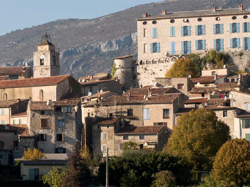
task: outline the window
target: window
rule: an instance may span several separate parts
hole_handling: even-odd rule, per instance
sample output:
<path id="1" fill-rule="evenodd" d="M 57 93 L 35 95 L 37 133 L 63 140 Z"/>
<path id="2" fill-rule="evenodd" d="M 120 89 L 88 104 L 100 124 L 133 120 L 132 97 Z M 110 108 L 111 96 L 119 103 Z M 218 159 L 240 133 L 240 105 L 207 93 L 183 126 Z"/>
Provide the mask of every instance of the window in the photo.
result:
<path id="1" fill-rule="evenodd" d="M 144 135 L 139 135 L 139 139 L 144 139 Z"/>
<path id="2" fill-rule="evenodd" d="M 159 53 L 160 51 L 160 43 L 151 43 L 151 53 Z"/>
<path id="3" fill-rule="evenodd" d="M 196 31 L 195 29 L 196 35 L 205 35 L 205 25 L 199 25 L 195 27 Z"/>
<path id="4" fill-rule="evenodd" d="M 140 149 L 143 149 L 143 144 L 140 144 Z"/>
<path id="5" fill-rule="evenodd" d="M 248 103 L 244 103 L 244 109 L 247 111 L 249 111 L 250 107 L 249 108 L 249 103 L 247 102 Z"/>
<path id="6" fill-rule="evenodd" d="M 175 53 L 175 42 L 171 42 L 170 45 L 171 50 L 170 54 L 173 55 L 175 55 L 176 51 Z"/>
<path id="7" fill-rule="evenodd" d="M 1 124 L 5 124 L 5 120 L 1 120 Z"/>
<path id="8" fill-rule="evenodd" d="M 161 125 L 167 126 L 167 123 L 165 122 L 157 122 L 152 124 L 155 126 L 163 126 Z"/>
<path id="9" fill-rule="evenodd" d="M 250 49 L 250 45 L 249 40 L 250 42 L 249 37 L 244 37 L 243 40 L 243 50 L 249 50 Z"/>
<path id="10" fill-rule="evenodd" d="M 242 119 L 242 128 L 250 128 L 250 119 Z"/>
<path id="11" fill-rule="evenodd" d="M 171 37 L 175 37 L 175 28 L 176 27 L 172 26 L 170 28 L 170 35 Z"/>
<path id="12" fill-rule="evenodd" d="M 5 114 L 5 109 L 1 109 L 1 116 L 4 116 Z"/>
<path id="13" fill-rule="evenodd" d="M 145 21 L 144 20 L 143 25 L 147 25 L 147 22 Z"/>
<path id="14" fill-rule="evenodd" d="M 150 118 L 150 109 L 148 108 L 144 108 L 143 111 L 143 116 L 144 120 L 149 120 Z"/>
<path id="15" fill-rule="evenodd" d="M 240 31 L 240 23 L 231 23 L 230 26 L 230 33 L 239 33 Z"/>
<path id="16" fill-rule="evenodd" d="M 181 31 L 181 35 L 184 36 L 191 36 L 191 26 L 182 26 Z"/>
<path id="17" fill-rule="evenodd" d="M 191 41 L 182 41 L 181 44 L 181 50 L 182 54 L 191 54 Z"/>
<path id="18" fill-rule="evenodd" d="M 180 89 L 178 90 L 183 89 L 184 89 L 184 84 L 177 84 L 177 89 Z"/>
<path id="19" fill-rule="evenodd" d="M 128 140 L 128 135 L 123 135 L 123 140 Z"/>
<path id="20" fill-rule="evenodd" d="M 247 19 L 249 17 L 246 15 L 242 17 L 245 19 Z"/>
<path id="21" fill-rule="evenodd" d="M 39 169 L 37 168 L 30 168 L 29 171 L 29 180 L 39 180 Z"/>
<path id="22" fill-rule="evenodd" d="M 238 18 L 235 16 L 233 16 L 232 19 L 235 20 Z"/>
<path id="23" fill-rule="evenodd" d="M 231 38 L 230 41 L 230 47 L 233 48 L 240 48 L 240 38 Z"/>
<path id="24" fill-rule="evenodd" d="M 206 48 L 206 40 L 196 40 L 196 50 L 205 50 Z"/>
<path id="25" fill-rule="evenodd" d="M 250 142 L 250 134 L 245 134 L 245 139 Z"/>
<path id="26" fill-rule="evenodd" d="M 202 21 L 202 18 L 200 18 L 196 19 L 200 22 Z"/>
<path id="27" fill-rule="evenodd" d="M 165 119 L 169 118 L 169 109 L 163 109 L 163 119 Z"/>
<path id="28" fill-rule="evenodd" d="M 0 149 L 4 149 L 4 141 L 0 141 Z"/>
<path id="29" fill-rule="evenodd" d="M 147 29 L 145 27 L 143 30 L 143 37 L 146 37 L 146 33 Z"/>
<path id="30" fill-rule="evenodd" d="M 214 39 L 214 50 L 219 51 L 217 52 L 222 52 L 224 49 L 224 39 Z"/>
<path id="31" fill-rule="evenodd" d="M 123 143 L 120 143 L 120 150 L 123 150 Z"/>
<path id="32" fill-rule="evenodd" d="M 38 141 L 46 141 L 46 134 L 38 134 Z"/>
<path id="33" fill-rule="evenodd" d="M 42 101 L 43 101 L 44 97 L 42 88 L 39 92 L 39 100 Z"/>
<path id="34" fill-rule="evenodd" d="M 157 21 L 153 20 L 155 21 L 152 21 L 152 24 L 157 24 Z"/>
<path id="35" fill-rule="evenodd" d="M 157 28 L 153 28 L 152 31 L 152 36 L 153 38 L 157 38 Z"/>
<path id="36" fill-rule="evenodd" d="M 13 149 L 14 151 L 17 147 L 18 149 L 18 141 L 13 141 Z"/>
<path id="37" fill-rule="evenodd" d="M 189 21 L 189 19 L 185 18 L 183 20 L 184 23 L 188 23 Z"/>
<path id="38" fill-rule="evenodd" d="M 18 75 L 10 75 L 10 79 L 15 80 L 13 79 L 18 79 Z"/>
<path id="39" fill-rule="evenodd" d="M 107 133 L 102 133 L 102 138 L 103 140 L 107 140 L 108 138 L 107 137 Z"/>
<path id="40" fill-rule="evenodd" d="M 19 124 L 22 124 L 22 119 L 19 119 Z"/>
<path id="41" fill-rule="evenodd" d="M 58 127 L 61 127 L 59 128 L 64 127 L 64 120 L 58 120 Z"/>
<path id="42" fill-rule="evenodd" d="M 41 119 L 41 128 L 47 128 L 48 126 L 48 119 Z"/>
<path id="43" fill-rule="evenodd" d="M 106 145 L 102 145 L 102 149 L 103 153 L 106 153 L 107 151 L 107 146 Z"/>
<path id="44" fill-rule="evenodd" d="M 61 112 L 61 110 L 62 112 L 61 107 L 55 107 L 55 111 Z"/>
<path id="45" fill-rule="evenodd" d="M 216 21 L 220 21 L 220 18 L 218 17 L 215 18 Z"/>
<path id="46" fill-rule="evenodd" d="M 223 34 L 224 32 L 224 25 L 222 24 L 214 24 L 214 34 Z"/>
<path id="47" fill-rule="evenodd" d="M 7 100 L 8 98 L 7 93 L 5 91 L 2 96 L 2 100 Z"/>
<path id="48" fill-rule="evenodd" d="M 63 134 L 57 134 L 56 139 L 58 141 L 63 141 Z"/>
<path id="49" fill-rule="evenodd" d="M 127 109 L 127 116 L 133 116 L 133 109 Z"/>
<path id="50" fill-rule="evenodd" d="M 250 32 L 249 23 L 250 22 L 246 22 L 244 23 L 243 24 L 243 32 L 246 32 L 244 33 L 249 32 Z"/>
<path id="51" fill-rule="evenodd" d="M 227 117 L 227 111 L 223 111 L 223 116 L 224 118 Z"/>
<path id="52" fill-rule="evenodd" d="M 55 152 L 58 153 L 66 153 L 66 149 L 62 147 L 57 147 L 59 148 L 56 148 Z"/>
<path id="53" fill-rule="evenodd" d="M 175 21 L 176 20 L 172 19 L 171 18 L 170 23 L 174 23 Z"/>
<path id="54" fill-rule="evenodd" d="M 44 58 L 40 58 L 40 66 L 43 66 L 44 64 Z"/>
<path id="55" fill-rule="evenodd" d="M 72 107 L 71 106 L 67 106 L 66 108 L 66 112 L 72 112 Z"/>
<path id="56" fill-rule="evenodd" d="M 13 124 L 16 124 L 16 120 L 13 120 Z"/>
<path id="57" fill-rule="evenodd" d="M 56 56 L 54 54 L 52 57 L 52 61 L 54 66 L 56 65 Z"/>

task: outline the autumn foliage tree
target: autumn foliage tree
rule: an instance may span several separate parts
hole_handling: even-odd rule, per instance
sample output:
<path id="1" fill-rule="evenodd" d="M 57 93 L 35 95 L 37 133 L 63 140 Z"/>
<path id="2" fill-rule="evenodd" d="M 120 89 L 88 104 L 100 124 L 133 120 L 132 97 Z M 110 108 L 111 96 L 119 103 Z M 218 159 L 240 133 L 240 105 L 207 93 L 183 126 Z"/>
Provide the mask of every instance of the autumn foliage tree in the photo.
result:
<path id="1" fill-rule="evenodd" d="M 153 176 L 155 178 L 152 185 L 150 186 L 153 187 L 176 187 L 176 181 L 175 177 L 171 171 L 163 170 L 165 171 L 161 171 L 157 173 Z"/>
<path id="2" fill-rule="evenodd" d="M 191 110 L 188 114 L 184 114 L 178 118 L 176 127 L 174 127 L 173 132 L 169 140 L 167 145 L 163 150 L 175 156 L 180 157 L 187 161 L 193 168 L 195 170 L 205 170 L 209 171 L 212 167 L 213 162 L 217 152 L 224 143 L 230 139 L 229 131 L 229 127 L 224 123 L 218 120 L 215 113 L 211 110 L 205 109 L 200 109 L 196 110 Z"/>
<path id="3" fill-rule="evenodd" d="M 23 159 L 28 160 L 33 160 L 35 161 L 40 160 L 44 157 L 44 153 L 43 153 L 38 149 L 34 148 L 36 149 L 32 149 L 28 148 L 27 151 L 24 151 Z"/>
<path id="4" fill-rule="evenodd" d="M 228 182 L 229 183 L 233 183 L 238 186 L 241 187 L 244 185 L 249 185 L 250 183 L 250 144 L 247 140 L 243 139 L 234 139 L 227 142 L 221 147 L 216 156 L 215 161 L 213 166 L 214 172 L 214 176 L 216 180 L 223 180 Z"/>
<path id="5" fill-rule="evenodd" d="M 53 169 L 49 171 L 50 172 L 42 177 L 43 181 L 44 184 L 48 184 L 51 187 L 61 187 L 62 185 L 62 180 L 65 175 L 65 170 L 59 167 L 53 167 Z"/>
<path id="6" fill-rule="evenodd" d="M 166 72 L 166 76 L 167 78 L 176 77 L 189 77 L 187 76 L 191 75 L 191 77 L 196 77 L 200 75 L 200 73 L 197 67 L 195 66 L 197 66 L 194 62 L 193 60 L 186 58 L 181 58 L 177 60 L 176 60 L 173 65 L 167 73 Z"/>

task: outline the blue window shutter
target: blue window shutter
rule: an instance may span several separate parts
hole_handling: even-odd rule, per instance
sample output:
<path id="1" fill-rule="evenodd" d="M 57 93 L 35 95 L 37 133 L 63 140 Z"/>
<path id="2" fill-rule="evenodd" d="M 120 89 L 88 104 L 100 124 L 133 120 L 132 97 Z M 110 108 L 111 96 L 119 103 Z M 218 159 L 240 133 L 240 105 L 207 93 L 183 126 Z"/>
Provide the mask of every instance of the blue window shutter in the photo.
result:
<path id="1" fill-rule="evenodd" d="M 249 22 L 247 22 L 247 32 L 249 32 L 250 30 L 249 26 Z"/>
<path id="2" fill-rule="evenodd" d="M 173 26 L 171 26 L 170 29 L 170 36 L 173 37 Z"/>
<path id="3" fill-rule="evenodd" d="M 249 50 L 250 49 L 249 42 L 249 37 L 247 37 L 246 42 L 245 46 L 246 44 L 246 49 Z"/>
<path id="4" fill-rule="evenodd" d="M 237 23 L 237 33 L 241 32 L 240 31 L 240 23 Z"/>
<path id="5" fill-rule="evenodd" d="M 221 45 L 222 47 L 221 46 L 221 51 L 224 51 L 224 39 L 221 39 Z"/>
<path id="6" fill-rule="evenodd" d="M 247 49 L 245 47 L 245 38 L 243 36 L 242 41 L 242 46 L 243 50 Z M 244 30 L 243 29 L 243 31 L 244 31 Z"/>
<path id="7" fill-rule="evenodd" d="M 195 41 L 196 50 L 198 50 L 198 40 Z"/>
<path id="8" fill-rule="evenodd" d="M 185 27 L 181 26 L 181 36 L 185 35 L 184 34 L 184 28 Z"/>
<path id="9" fill-rule="evenodd" d="M 240 38 L 237 38 L 237 47 L 240 48 Z"/>
<path id="10" fill-rule="evenodd" d="M 195 26 L 195 34 L 198 35 L 198 26 Z"/>
<path id="11" fill-rule="evenodd" d="M 155 38 L 155 28 L 153 28 L 152 31 L 152 38 Z"/>
<path id="12" fill-rule="evenodd" d="M 150 52 L 153 53 L 153 43 L 150 43 Z"/>
<path id="13" fill-rule="evenodd" d="M 1 109 L 1 115 L 4 116 L 5 115 L 4 111 L 5 113 L 4 109 Z"/>
<path id="14" fill-rule="evenodd" d="M 157 28 L 153 28 L 153 33 L 152 31 L 153 36 L 151 37 L 156 38 L 157 38 Z"/>
<path id="15" fill-rule="evenodd" d="M 175 36 L 175 27 L 173 25 L 173 36 Z"/>
<path id="16" fill-rule="evenodd" d="M 220 33 L 223 34 L 224 32 L 224 23 L 223 25 L 222 23 L 220 27 L 221 31 Z"/>
<path id="17" fill-rule="evenodd" d="M 203 40 L 203 50 L 207 49 L 206 48 L 206 40 Z"/>
<path id="18" fill-rule="evenodd" d="M 214 50 L 216 50 L 216 39 L 214 39 Z"/>
<path id="19" fill-rule="evenodd" d="M 157 43 L 157 51 L 159 54 L 160 50 L 160 43 Z"/>
<path id="20" fill-rule="evenodd" d="M 29 180 L 35 180 L 35 174 L 34 169 L 29 169 Z"/>
<path id="21" fill-rule="evenodd" d="M 242 23 L 242 32 L 245 32 L 245 23 Z"/>
<path id="22" fill-rule="evenodd" d="M 191 54 L 191 41 L 189 41 L 188 44 L 188 54 Z"/>
<path id="23" fill-rule="evenodd" d="M 191 36 L 191 26 L 188 26 L 188 35 Z"/>
<path id="24" fill-rule="evenodd" d="M 232 23 L 230 23 L 230 33 L 232 33 Z"/>
<path id="25" fill-rule="evenodd" d="M 213 33 L 216 34 L 216 26 L 217 25 L 213 24 Z"/>
<path id="26" fill-rule="evenodd" d="M 230 38 L 230 48 L 233 48 L 233 40 L 234 39 Z"/>
<path id="27" fill-rule="evenodd" d="M 175 55 L 175 42 L 171 42 L 170 49 L 171 47 L 171 55 Z"/>
<path id="28" fill-rule="evenodd" d="M 206 35 L 206 26 L 204 24 L 202 29 L 203 31 L 203 35 Z"/>
<path id="29" fill-rule="evenodd" d="M 181 54 L 184 54 L 184 41 L 182 41 L 181 44 Z"/>

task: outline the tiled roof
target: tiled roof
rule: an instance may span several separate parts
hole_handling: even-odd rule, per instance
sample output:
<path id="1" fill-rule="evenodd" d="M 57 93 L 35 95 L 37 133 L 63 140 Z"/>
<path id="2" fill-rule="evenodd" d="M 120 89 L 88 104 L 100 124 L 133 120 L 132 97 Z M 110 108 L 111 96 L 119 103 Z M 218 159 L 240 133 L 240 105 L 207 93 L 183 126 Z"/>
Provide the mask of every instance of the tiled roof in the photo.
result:
<path id="1" fill-rule="evenodd" d="M 153 96 L 156 95 L 162 95 L 167 93 L 171 93 L 173 92 L 173 88 L 155 88 L 145 87 L 143 88 L 134 88 L 130 90 L 123 94 L 124 95 L 126 96 L 130 94 L 130 96 L 141 96 L 148 95 L 150 92 Z"/>
<path id="2" fill-rule="evenodd" d="M 7 80 L 9 77 L 9 75 L 3 75 L 1 76 L 0 77 L 0 81 L 5 80 Z"/>
<path id="3" fill-rule="evenodd" d="M 175 113 L 176 115 L 180 115 L 183 114 L 188 113 L 193 110 L 197 110 L 197 108 L 181 108 L 176 112 Z"/>
<path id="4" fill-rule="evenodd" d="M 207 84 L 216 82 L 215 81 L 214 76 L 202 76 L 198 78 L 191 78 L 191 81 L 194 83 L 198 83 L 198 82 L 202 84 Z M 218 79 L 225 77 L 227 76 L 225 75 L 218 75 L 217 78 Z"/>
<path id="5" fill-rule="evenodd" d="M 0 108 L 8 108 L 17 103 L 19 102 L 16 100 L 0 100 Z"/>
<path id="6" fill-rule="evenodd" d="M 207 98 L 198 98 L 192 99 L 191 97 L 189 100 L 185 101 L 185 104 L 199 104 L 203 103 L 207 101 Z"/>
<path id="7" fill-rule="evenodd" d="M 165 128 L 165 126 L 161 125 L 163 126 L 126 126 L 120 129 L 116 132 L 116 135 L 133 134 L 137 135 L 142 134 L 146 134 L 151 135 L 158 134 L 161 130 Z"/>
<path id="8" fill-rule="evenodd" d="M 217 88 L 220 89 L 232 88 L 239 87 L 239 84 L 238 86 L 236 82 L 224 82 L 226 83 L 221 83 L 217 85 Z"/>
<path id="9" fill-rule="evenodd" d="M 192 93 L 211 93 L 217 88 L 215 87 L 196 87 L 192 88 L 193 89 L 189 92 Z"/>
<path id="10" fill-rule="evenodd" d="M 110 79 L 111 75 L 108 73 L 98 73 L 92 76 L 82 77 L 79 78 L 79 82 L 83 82 L 83 80 L 86 82 L 93 80 L 92 81 L 96 80 L 94 81 L 101 80 L 105 80 Z"/>
<path id="11" fill-rule="evenodd" d="M 135 55 L 128 55 L 124 56 L 118 57 L 113 58 L 113 60 L 119 59 L 123 59 L 133 57 Z"/>
<path id="12" fill-rule="evenodd" d="M 18 113 L 11 116 L 12 117 L 25 116 L 27 116 L 27 112 L 20 112 L 22 113 Z"/>
<path id="13" fill-rule="evenodd" d="M 228 100 L 223 99 L 225 98 L 215 98 L 213 99 L 209 99 L 206 101 L 206 105 L 211 106 L 223 106 Z"/>
<path id="14" fill-rule="evenodd" d="M 11 131 L 17 131 L 19 136 L 28 136 L 30 135 L 29 132 L 28 126 L 23 124 L 19 124 L 17 125 L 0 125 L 0 130 L 5 130 L 7 129 Z"/>
<path id="15" fill-rule="evenodd" d="M 56 165 L 65 165 L 67 164 L 67 160 L 42 160 L 38 161 L 23 161 L 21 162 L 25 165 L 53 165 L 51 166 Z"/>
<path id="16" fill-rule="evenodd" d="M 25 87 L 34 87 L 50 85 L 55 85 L 71 76 L 69 75 L 63 75 L 59 76 L 56 76 L 40 78 L 34 78 L 24 79 L 12 80 L 8 80 L 0 81 L 0 88 L 8 88 Z"/>
<path id="17" fill-rule="evenodd" d="M 106 119 L 108 118 L 104 119 L 103 118 L 97 119 L 96 125 L 111 125 L 119 121 L 121 119 L 118 117 L 114 118 L 110 118 Z"/>
<path id="18" fill-rule="evenodd" d="M 250 13 L 250 11 L 246 10 L 239 10 L 239 8 L 235 8 L 233 9 L 217 9 L 216 12 L 213 12 L 211 8 L 211 10 L 202 10 L 190 11 L 186 11 L 172 12 L 174 13 L 169 12 L 165 15 L 159 15 L 142 18 L 138 18 L 137 20 L 142 21 L 146 20 L 161 19 L 172 19 L 183 18 L 208 17 L 224 16 L 235 15 L 249 15 Z"/>
<path id="19" fill-rule="evenodd" d="M 45 153 L 44 158 L 43 156 L 42 160 L 67 160 L 68 159 L 68 155 L 65 153 L 59 154 L 49 153 Z"/>
<path id="20" fill-rule="evenodd" d="M 96 80 L 85 82 L 80 82 L 80 84 L 84 86 L 89 85 L 101 83 L 108 82 L 114 82 L 118 83 L 118 82 L 112 79 L 108 79 L 106 80 Z"/>
<path id="21" fill-rule="evenodd" d="M 250 117 L 250 112 L 248 111 L 243 110 L 237 115 L 235 116 L 238 118 Z"/>
<path id="22" fill-rule="evenodd" d="M 63 100 L 61 101 L 50 101 L 46 102 L 45 100 L 45 102 L 35 101 L 31 102 L 30 109 L 30 110 L 34 111 L 45 110 L 54 110 L 54 107 L 59 106 L 75 106 L 81 101 L 73 100 Z M 49 104 L 47 103 L 50 102 Z"/>
<path id="23" fill-rule="evenodd" d="M 31 68 L 32 67 L 20 66 L 15 66 L 17 67 L 13 66 L 9 66 L 5 67 L 0 67 L 0 75 L 21 75 Z"/>
<path id="24" fill-rule="evenodd" d="M 52 43 L 46 40 L 44 41 L 40 44 L 38 45 L 41 46 L 47 45 L 54 46 Z"/>

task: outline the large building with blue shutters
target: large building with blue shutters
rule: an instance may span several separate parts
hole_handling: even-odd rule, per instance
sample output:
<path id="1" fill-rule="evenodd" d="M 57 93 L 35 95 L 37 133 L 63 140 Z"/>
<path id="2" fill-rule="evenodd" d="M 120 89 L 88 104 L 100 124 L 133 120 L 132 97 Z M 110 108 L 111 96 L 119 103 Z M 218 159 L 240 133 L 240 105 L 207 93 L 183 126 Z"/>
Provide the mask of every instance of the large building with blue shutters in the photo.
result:
<path id="1" fill-rule="evenodd" d="M 225 52 L 246 51 L 250 50 L 249 37 L 250 39 L 250 11 L 244 9 L 242 4 L 239 8 L 231 9 L 217 9 L 214 7 L 210 10 L 205 10 L 182 12 L 168 12 L 164 9 L 160 15 L 151 16 L 146 13 L 144 13 L 142 18 L 137 18 L 138 48 L 138 64 L 144 66 L 148 66 L 148 68 L 142 67 L 138 67 L 139 77 L 139 84 L 146 85 L 154 83 L 155 82 L 149 81 L 150 77 L 163 77 L 175 59 L 182 55 L 194 53 L 202 54 L 211 49 L 213 49 L 220 52 L 225 51 Z M 149 79 L 145 82 L 143 79 L 145 78 Z M 150 68 L 150 64 L 153 66 Z M 153 67 L 154 71 L 151 71 Z"/>

